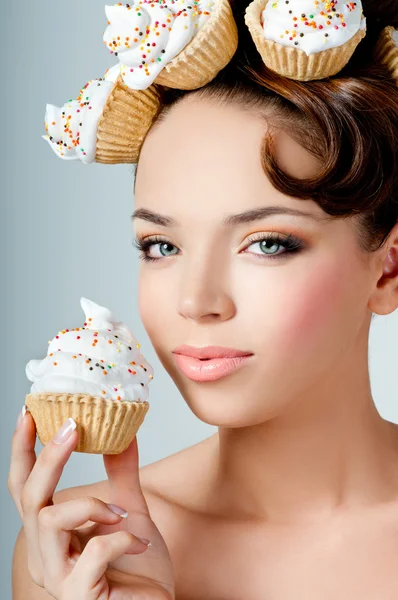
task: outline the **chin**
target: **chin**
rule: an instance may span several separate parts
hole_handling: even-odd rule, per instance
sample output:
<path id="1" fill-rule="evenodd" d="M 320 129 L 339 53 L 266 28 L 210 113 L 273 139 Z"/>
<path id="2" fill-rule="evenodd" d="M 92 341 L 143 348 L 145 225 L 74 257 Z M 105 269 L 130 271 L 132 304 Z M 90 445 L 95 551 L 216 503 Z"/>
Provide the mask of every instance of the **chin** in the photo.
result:
<path id="1" fill-rule="evenodd" d="M 264 398 L 258 391 L 251 394 L 238 391 L 245 388 L 241 386 L 235 386 L 233 394 L 222 383 L 222 379 L 215 382 L 199 383 L 191 381 L 183 381 L 178 376 L 174 381 L 184 400 L 195 416 L 203 422 L 213 426 L 234 428 L 255 426 L 273 418 L 278 414 L 278 407 L 275 403 L 275 398 L 268 406 L 264 402 Z"/>

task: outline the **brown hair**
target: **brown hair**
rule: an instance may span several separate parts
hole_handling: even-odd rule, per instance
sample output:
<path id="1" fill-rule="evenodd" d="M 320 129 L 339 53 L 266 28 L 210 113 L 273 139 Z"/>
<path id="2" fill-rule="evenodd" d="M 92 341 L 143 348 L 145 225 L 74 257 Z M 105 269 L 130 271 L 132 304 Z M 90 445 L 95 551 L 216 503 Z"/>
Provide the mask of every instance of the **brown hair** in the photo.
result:
<path id="1" fill-rule="evenodd" d="M 376 64 L 371 52 L 383 27 L 387 25 L 398 26 L 398 10 L 396 0 L 363 0 L 363 10 L 367 20 L 367 35 L 360 43 L 347 65 L 337 75 L 319 81 L 301 82 L 282 77 L 265 66 L 255 46 L 244 20 L 247 3 L 235 0 L 232 7 L 239 31 L 239 46 L 231 62 L 209 83 L 198 90 L 184 91 L 167 88 L 162 88 L 162 107 L 151 129 L 159 125 L 173 105 L 189 94 L 224 102 L 233 101 L 244 109 L 267 108 L 269 126 L 262 148 L 262 160 L 264 171 L 275 188 L 285 194 L 300 199 L 312 199 L 332 218 L 346 218 L 358 215 L 359 245 L 364 252 L 371 252 L 380 248 L 398 219 L 398 86 L 386 66 Z M 320 161 L 323 168 L 312 178 L 297 180 L 280 169 L 272 153 L 272 130 L 282 128 Z"/>

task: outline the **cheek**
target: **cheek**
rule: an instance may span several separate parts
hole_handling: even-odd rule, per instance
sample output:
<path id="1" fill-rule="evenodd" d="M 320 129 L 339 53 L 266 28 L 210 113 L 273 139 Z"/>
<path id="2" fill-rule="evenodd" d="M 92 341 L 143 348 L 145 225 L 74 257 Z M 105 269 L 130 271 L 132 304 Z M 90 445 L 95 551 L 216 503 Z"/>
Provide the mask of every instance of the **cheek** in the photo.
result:
<path id="1" fill-rule="evenodd" d="M 138 280 L 138 307 L 140 316 L 145 329 L 155 348 L 157 347 L 157 340 L 167 340 L 170 335 L 166 325 L 175 311 L 175 297 L 173 297 L 173 289 L 167 279 L 166 269 L 162 274 L 161 269 L 156 273 L 150 273 L 151 269 L 149 268 L 146 273 L 144 268 L 140 273 Z"/>
<path id="2" fill-rule="evenodd" d="M 347 315 L 346 303 L 350 295 L 349 274 L 343 272 L 337 261 L 327 263 L 323 260 L 318 266 L 315 262 L 303 264 L 301 270 L 297 264 L 296 270 L 292 269 L 288 275 L 288 270 L 278 272 L 278 281 L 274 281 L 266 310 L 262 307 L 264 328 L 267 332 L 267 344 L 271 343 L 273 350 L 280 358 L 293 359 L 301 363 L 300 357 L 314 356 L 318 353 L 328 349 L 333 340 L 340 339 L 346 325 Z"/>
<path id="3" fill-rule="evenodd" d="M 287 329 L 308 334 L 333 327 L 336 319 L 340 313 L 340 310 L 345 293 L 345 286 L 338 269 L 336 265 L 324 266 L 323 270 L 318 270 L 308 277 L 298 281 L 296 287 L 293 286 L 290 301 L 286 306 L 288 319 L 287 325 Z"/>

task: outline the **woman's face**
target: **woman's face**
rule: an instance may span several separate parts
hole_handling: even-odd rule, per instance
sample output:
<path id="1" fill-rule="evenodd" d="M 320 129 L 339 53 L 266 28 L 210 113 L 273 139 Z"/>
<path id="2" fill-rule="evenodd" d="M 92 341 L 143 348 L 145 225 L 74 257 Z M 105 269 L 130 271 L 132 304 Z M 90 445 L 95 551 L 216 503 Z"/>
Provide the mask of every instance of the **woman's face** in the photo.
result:
<path id="1" fill-rule="evenodd" d="M 213 425 L 235 427 L 255 425 L 277 415 L 297 399 L 313 393 L 326 377 L 330 378 L 367 337 L 371 314 L 368 305 L 373 283 L 369 263 L 360 252 L 353 221 L 330 220 L 315 202 L 285 196 L 272 187 L 261 166 L 260 150 L 266 127 L 263 119 L 232 104 L 224 106 L 198 99 L 191 95 L 172 108 L 166 119 L 148 135 L 142 149 L 136 181 L 135 210 L 144 209 L 173 219 L 173 226 L 159 225 L 142 218 L 133 219 L 136 237 L 141 240 L 155 236 L 160 239 L 146 253 L 157 261 L 141 261 L 139 277 L 139 310 L 145 328 L 162 364 L 172 378 L 194 414 L 203 421 Z M 227 346 L 255 354 L 240 369 L 215 381 L 195 382 L 181 372 L 175 361 L 174 349 L 182 344 L 200 347 L 211 345 Z M 277 156 L 281 166 L 297 177 L 308 177 L 319 168 L 317 161 L 287 135 L 279 133 L 276 142 Z M 274 214 L 257 219 L 226 224 L 222 221 L 228 216 L 271 207 L 304 211 L 309 215 Z M 271 234 L 277 234 L 283 239 L 291 233 L 299 248 L 290 254 L 280 242 L 260 241 Z"/>

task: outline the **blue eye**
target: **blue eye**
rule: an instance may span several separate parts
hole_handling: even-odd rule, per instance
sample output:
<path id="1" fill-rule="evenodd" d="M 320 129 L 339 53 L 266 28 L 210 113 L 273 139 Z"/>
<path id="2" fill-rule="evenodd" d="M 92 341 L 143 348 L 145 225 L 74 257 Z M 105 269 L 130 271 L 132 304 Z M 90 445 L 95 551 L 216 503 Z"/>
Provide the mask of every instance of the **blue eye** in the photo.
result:
<path id="1" fill-rule="evenodd" d="M 302 240 L 292 234 L 285 236 L 279 234 L 272 233 L 268 234 L 261 234 L 256 238 L 249 239 L 250 245 L 259 244 L 261 251 L 265 252 L 261 255 L 254 253 L 257 256 L 262 260 L 265 258 L 280 258 L 286 255 L 290 255 L 294 253 L 298 253 L 304 246 Z M 275 249 L 278 247 L 283 247 L 285 251 L 277 254 Z"/>
<path id="2" fill-rule="evenodd" d="M 144 261 L 156 261 L 162 259 L 158 257 L 153 257 L 149 256 L 148 252 L 150 248 L 154 245 L 161 244 L 164 251 L 164 247 L 167 246 L 177 248 L 166 240 L 157 236 L 156 237 L 143 239 L 137 238 L 133 239 L 133 245 L 141 252 L 140 259 Z"/>
<path id="3" fill-rule="evenodd" d="M 287 236 L 271 233 L 273 234 L 262 234 L 257 238 L 248 240 L 250 243 L 248 247 L 257 243 L 264 252 L 263 256 L 254 252 L 253 254 L 261 259 L 278 258 L 298 252 L 304 248 L 303 241 L 292 234 Z M 153 257 L 149 256 L 149 250 L 152 246 L 160 244 L 161 250 L 167 252 L 166 247 L 173 248 L 177 248 L 167 240 L 159 236 L 155 236 L 146 239 L 134 238 L 133 245 L 141 252 L 140 259 L 144 261 L 157 261 L 168 257 L 167 255 L 160 257 Z M 276 254 L 274 248 L 279 246 L 285 248 L 284 252 Z M 177 255 L 174 253 L 168 256 Z M 268 249 L 272 252 L 267 253 Z"/>

